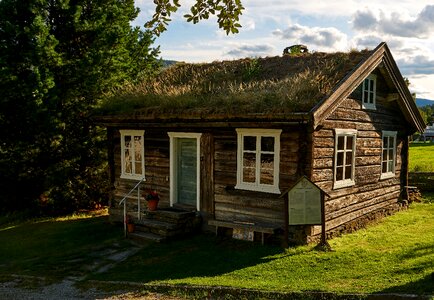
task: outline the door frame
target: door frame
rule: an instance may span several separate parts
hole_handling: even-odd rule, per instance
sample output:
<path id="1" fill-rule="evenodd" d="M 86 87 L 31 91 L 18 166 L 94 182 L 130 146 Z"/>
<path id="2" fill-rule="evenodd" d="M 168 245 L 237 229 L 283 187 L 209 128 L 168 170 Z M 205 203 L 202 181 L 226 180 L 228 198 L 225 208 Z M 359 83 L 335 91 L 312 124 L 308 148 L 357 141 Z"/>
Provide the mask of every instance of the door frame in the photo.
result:
<path id="1" fill-rule="evenodd" d="M 200 140 L 202 133 L 173 132 L 167 132 L 170 139 L 170 204 L 171 208 L 176 202 L 177 196 L 177 166 L 178 168 L 177 159 L 178 150 L 177 147 L 177 139 L 182 138 L 195 138 L 196 140 L 197 153 L 196 162 L 196 187 L 197 191 L 196 207 L 197 211 L 200 211 L 200 154 L 201 156 L 200 149 L 201 147 Z"/>

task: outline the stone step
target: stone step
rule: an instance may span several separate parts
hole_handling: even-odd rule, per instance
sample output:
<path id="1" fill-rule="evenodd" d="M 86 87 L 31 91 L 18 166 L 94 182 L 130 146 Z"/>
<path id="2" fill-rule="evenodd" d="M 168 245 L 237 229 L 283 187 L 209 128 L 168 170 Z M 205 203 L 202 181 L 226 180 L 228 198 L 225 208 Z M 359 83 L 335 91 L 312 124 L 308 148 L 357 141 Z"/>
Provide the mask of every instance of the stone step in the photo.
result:
<path id="1" fill-rule="evenodd" d="M 138 220 L 136 223 L 136 227 L 142 227 L 142 226 L 150 229 L 154 229 L 166 231 L 171 231 L 176 230 L 179 226 L 176 224 L 150 219 L 141 219 L 143 220 Z"/>
<path id="2" fill-rule="evenodd" d="M 165 240 L 165 238 L 159 235 L 147 232 L 139 232 L 135 231 L 137 232 L 129 233 L 128 236 L 129 238 L 141 242 L 147 241 L 156 242 L 161 242 Z"/>
<path id="3" fill-rule="evenodd" d="M 164 209 L 153 211 L 149 211 L 145 213 L 145 217 L 146 219 L 150 219 L 157 220 L 170 223 L 177 224 L 183 223 L 190 219 L 195 217 L 196 213 L 195 212 L 183 211 L 171 208 L 167 208 L 169 209 Z"/>

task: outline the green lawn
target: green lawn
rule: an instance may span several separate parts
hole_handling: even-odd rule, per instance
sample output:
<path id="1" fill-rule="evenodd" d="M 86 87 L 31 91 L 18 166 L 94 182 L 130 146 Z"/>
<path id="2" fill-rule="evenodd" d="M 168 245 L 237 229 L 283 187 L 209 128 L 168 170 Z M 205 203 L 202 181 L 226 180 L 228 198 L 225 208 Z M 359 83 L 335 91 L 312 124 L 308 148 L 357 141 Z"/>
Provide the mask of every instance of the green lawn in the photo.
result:
<path id="1" fill-rule="evenodd" d="M 129 247 L 129 243 L 122 238 L 122 227 L 108 224 L 106 216 L 87 218 L 56 219 L 23 222 L 13 226 L 1 225 L 0 230 L 0 277 L 4 278 L 12 274 L 40 276 L 46 276 L 48 280 L 57 281 L 69 276 L 86 276 L 85 284 L 88 279 L 104 281 L 128 281 L 144 283 L 158 283 L 242 287 L 252 288 L 268 291 L 317 291 L 347 293 L 407 293 L 434 294 L 434 194 L 428 194 L 429 202 L 415 204 L 408 210 L 387 218 L 375 226 L 329 241 L 335 252 L 319 252 L 312 250 L 314 245 L 283 250 L 278 247 L 266 246 L 227 239 L 217 238 L 210 234 L 162 244 L 150 244 L 128 259 L 107 272 L 98 274 L 88 269 L 96 258 L 95 253 L 103 253 L 108 249 Z"/>
<path id="2" fill-rule="evenodd" d="M 434 172 L 434 143 L 410 143 L 409 160 L 409 171 L 412 172 L 418 171 L 419 172 Z"/>
<path id="3" fill-rule="evenodd" d="M 79 276 L 87 274 L 88 264 L 94 261 L 96 253 L 110 247 L 125 247 L 127 243 L 122 239 L 123 234 L 121 226 L 114 226 L 109 224 L 107 215 L 95 217 L 86 215 L 63 218 L 27 221 L 10 225 L 4 224 L 0 226 L 0 276 L 8 278 L 11 274 L 38 276 L 46 276 L 48 280 L 57 281 L 69 276 Z"/>
<path id="4" fill-rule="evenodd" d="M 245 287 L 263 290 L 284 291 L 320 291 L 344 293 L 390 293 L 395 292 L 429 294 L 434 294 L 433 276 L 434 272 L 434 203 L 412 204 L 411 209 L 399 213 L 386 219 L 378 225 L 329 241 L 335 252 L 318 252 L 312 250 L 313 246 L 297 247 L 284 251 L 276 247 L 255 245 L 245 242 L 217 239 L 213 235 L 203 236 L 166 244 L 158 244 L 147 247 L 124 263 L 104 274 L 92 275 L 90 279 L 107 280 L 132 281 L 146 283 L 168 283 L 173 284 Z M 430 195 L 431 201 L 434 196 Z"/>

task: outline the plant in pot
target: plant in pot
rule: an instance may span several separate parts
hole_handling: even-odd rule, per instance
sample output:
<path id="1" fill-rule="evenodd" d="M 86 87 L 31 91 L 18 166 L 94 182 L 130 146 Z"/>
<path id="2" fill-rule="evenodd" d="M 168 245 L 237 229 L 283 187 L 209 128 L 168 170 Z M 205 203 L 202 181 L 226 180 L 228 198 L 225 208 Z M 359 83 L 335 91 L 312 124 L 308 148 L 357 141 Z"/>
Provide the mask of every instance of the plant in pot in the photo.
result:
<path id="1" fill-rule="evenodd" d="M 130 233 L 134 232 L 135 226 L 133 219 L 130 215 L 127 215 L 125 221 L 125 222 L 127 226 L 127 232 Z"/>
<path id="2" fill-rule="evenodd" d="M 145 198 L 146 199 L 148 206 L 148 210 L 150 211 L 154 211 L 157 209 L 159 200 L 159 196 L 157 191 L 155 190 L 150 190 L 146 193 Z"/>

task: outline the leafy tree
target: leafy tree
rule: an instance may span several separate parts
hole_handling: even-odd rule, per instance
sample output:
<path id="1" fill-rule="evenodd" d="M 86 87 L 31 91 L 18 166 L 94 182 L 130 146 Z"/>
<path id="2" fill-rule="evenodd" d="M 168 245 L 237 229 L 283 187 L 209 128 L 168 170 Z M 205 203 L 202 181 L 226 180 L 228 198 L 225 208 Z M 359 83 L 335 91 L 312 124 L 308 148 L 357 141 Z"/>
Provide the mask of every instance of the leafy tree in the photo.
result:
<path id="1" fill-rule="evenodd" d="M 216 15 L 218 26 L 226 31 L 227 34 L 231 33 L 234 34 L 239 32 L 238 28 L 240 28 L 239 18 L 244 9 L 241 0 L 196 0 L 190 9 L 190 14 L 183 15 L 187 21 L 195 24 L 204 19 L 208 19 L 210 15 Z M 168 25 L 171 20 L 171 15 L 176 12 L 181 5 L 179 4 L 179 0 L 154 0 L 156 7 L 155 12 L 152 18 L 145 26 L 152 29 L 155 34 L 159 35 L 166 30 Z"/>
<path id="2" fill-rule="evenodd" d="M 419 107 L 419 110 L 421 114 L 424 119 L 426 124 L 433 124 L 434 120 L 434 104 L 432 105 L 426 105 L 422 107 Z"/>
<path id="3" fill-rule="evenodd" d="M 56 211 L 68 211 L 98 202 L 106 191 L 106 182 L 103 178 L 105 170 L 105 143 L 101 130 L 91 122 L 92 111 L 98 104 L 105 93 L 127 81 L 150 75 L 158 69 L 159 63 L 156 58 L 159 52 L 158 48 L 151 48 L 153 41 L 152 34 L 130 26 L 130 22 L 136 18 L 138 13 L 133 0 L 32 0 L 28 1 L 12 0 L 0 0 L 0 171 L 1 209 L 21 209 L 44 205 Z"/>

